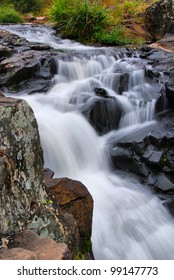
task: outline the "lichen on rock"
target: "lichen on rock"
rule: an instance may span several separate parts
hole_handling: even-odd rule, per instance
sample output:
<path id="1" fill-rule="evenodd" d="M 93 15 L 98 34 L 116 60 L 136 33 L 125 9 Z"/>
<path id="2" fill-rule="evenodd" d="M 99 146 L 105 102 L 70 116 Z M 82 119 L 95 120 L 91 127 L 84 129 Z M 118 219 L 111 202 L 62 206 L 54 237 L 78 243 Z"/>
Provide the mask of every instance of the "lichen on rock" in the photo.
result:
<path id="1" fill-rule="evenodd" d="M 26 222 L 30 217 L 30 211 L 32 203 L 41 203 L 46 194 L 42 186 L 43 176 L 43 158 L 42 151 L 39 139 L 37 124 L 32 111 L 28 104 L 24 101 L 17 99 L 2 97 L 0 100 L 0 154 L 1 170 L 0 174 L 1 178 L 0 183 L 1 200 L 0 209 L 1 207 L 0 216 L 1 224 L 0 231 L 3 235 L 14 231 L 18 231 L 26 226 Z"/>
<path id="2" fill-rule="evenodd" d="M 74 258 L 82 243 L 81 240 L 82 237 L 79 228 L 77 218 L 74 214 L 75 206 L 70 213 L 65 213 L 69 211 L 61 211 L 59 201 L 56 208 L 50 203 L 51 199 L 45 189 L 44 183 L 43 154 L 39 135 L 38 126 L 32 110 L 26 101 L 3 96 L 0 96 L 0 246 L 2 237 L 9 239 L 12 237 L 12 239 L 19 233 L 27 229 L 31 230 L 38 234 L 40 238 L 48 238 L 60 243 L 66 243 L 70 250 L 71 257 Z M 87 197 L 90 202 L 89 207 L 82 205 L 83 211 L 90 211 L 90 222 L 86 224 L 89 233 L 88 238 L 90 239 L 92 220 L 92 198 L 85 188 Z M 14 258 L 7 254 L 2 258 Z M 32 258 L 33 255 L 29 254 L 24 258 Z M 22 255 L 17 251 L 15 257 Z M 73 189 L 75 182 L 71 181 Z M 82 190 L 86 187 L 81 186 Z M 84 223 L 86 222 L 85 218 Z"/>

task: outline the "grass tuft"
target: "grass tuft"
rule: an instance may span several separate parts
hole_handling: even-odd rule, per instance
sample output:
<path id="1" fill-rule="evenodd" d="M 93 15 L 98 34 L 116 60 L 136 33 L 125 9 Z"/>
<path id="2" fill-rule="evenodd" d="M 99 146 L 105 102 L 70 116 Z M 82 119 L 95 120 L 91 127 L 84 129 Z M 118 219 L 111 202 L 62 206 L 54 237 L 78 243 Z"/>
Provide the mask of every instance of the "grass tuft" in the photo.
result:
<path id="1" fill-rule="evenodd" d="M 22 17 L 21 16 L 13 7 L 14 6 L 7 4 L 9 5 L 0 5 L 0 23 L 4 24 L 9 23 L 22 23 L 23 21 Z"/>

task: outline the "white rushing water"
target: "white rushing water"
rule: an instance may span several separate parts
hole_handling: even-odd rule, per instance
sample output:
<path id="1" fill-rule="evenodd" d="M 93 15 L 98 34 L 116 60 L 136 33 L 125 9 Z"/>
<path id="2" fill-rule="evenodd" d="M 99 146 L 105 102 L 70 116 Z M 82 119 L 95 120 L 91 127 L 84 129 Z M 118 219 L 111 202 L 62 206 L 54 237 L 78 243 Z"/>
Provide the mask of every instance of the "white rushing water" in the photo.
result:
<path id="1" fill-rule="evenodd" d="M 88 98 L 94 96 L 94 86 L 102 87 L 106 89 L 109 95 L 114 96 L 120 101 L 124 114 L 120 123 L 119 130 L 110 132 L 116 139 L 134 130 L 147 126 L 149 122 L 153 120 L 155 99 L 145 100 L 143 94 L 154 91 L 144 78 L 144 70 L 140 69 L 127 58 L 122 59 L 118 55 L 112 56 L 97 53 L 89 58 L 91 59 L 74 57 L 69 61 L 58 60 L 58 73 L 55 77 L 55 86 L 46 94 L 37 94 L 24 97 L 32 107 L 38 122 L 42 145 L 44 152 L 45 166 L 55 171 L 55 178 L 64 176 L 78 180 L 84 183 L 94 198 L 94 206 L 92 235 L 93 251 L 96 259 L 174 259 L 174 221 L 160 200 L 142 186 L 133 178 L 113 174 L 110 170 L 110 165 L 106 151 L 107 143 L 109 135 L 99 136 L 79 111 L 80 106 L 85 103 Z M 130 77 L 128 88 L 122 96 L 117 94 L 117 86 L 114 91 L 115 80 L 119 84 L 120 73 L 128 71 Z"/>

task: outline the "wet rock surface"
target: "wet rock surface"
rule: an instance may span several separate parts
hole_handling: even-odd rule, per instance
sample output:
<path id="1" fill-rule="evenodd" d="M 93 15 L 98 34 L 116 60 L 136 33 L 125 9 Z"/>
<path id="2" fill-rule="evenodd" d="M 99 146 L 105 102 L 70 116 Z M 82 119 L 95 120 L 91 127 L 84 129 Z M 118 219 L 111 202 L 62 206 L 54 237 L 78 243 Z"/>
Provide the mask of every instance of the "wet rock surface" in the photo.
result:
<path id="1" fill-rule="evenodd" d="M 122 110 L 120 102 L 115 98 L 113 97 L 104 98 L 100 97 L 93 97 L 88 100 L 86 104 L 82 106 L 81 111 L 83 113 L 90 123 L 96 130 L 100 135 L 102 135 L 118 127 L 120 119 L 122 114 Z"/>
<path id="2" fill-rule="evenodd" d="M 167 100 L 168 98 L 168 103 L 170 108 L 174 108 L 174 71 L 172 68 L 172 70 L 169 77 L 168 81 L 165 84 L 166 94 Z"/>
<path id="3" fill-rule="evenodd" d="M 121 138 L 114 144 L 114 140 L 110 139 L 111 143 L 111 151 L 110 149 L 111 158 L 114 168 L 118 169 L 122 169 L 136 175 L 139 180 L 144 184 L 148 185 L 155 193 L 164 195 L 163 197 L 170 195 L 170 204 L 174 199 L 174 178 L 173 174 L 174 162 L 174 149 L 173 145 L 174 137 L 174 126 L 173 122 L 174 114 L 170 111 L 167 116 L 160 117 L 157 122 L 147 126 L 140 130 L 136 130 L 128 135 Z"/>
<path id="4" fill-rule="evenodd" d="M 0 136 L 1 141 L 0 154 L 0 191 L 1 195 L 0 224 L 0 236 L 15 236 L 19 232 L 26 228 L 36 232 L 40 237 L 53 239 L 67 244 L 73 259 L 76 253 L 84 247 L 84 243 L 90 239 L 92 218 L 92 199 L 86 189 L 81 183 L 64 178 L 60 179 L 52 179 L 53 172 L 48 170 L 44 172 L 45 182 L 47 193 L 43 185 L 43 161 L 37 125 L 32 111 L 25 101 L 3 97 L 3 91 L 17 94 L 24 93 L 30 94 L 40 92 L 46 92 L 52 84 L 52 77 L 58 71 L 53 51 L 43 45 L 33 45 L 15 35 L 2 31 L 0 34 L 5 34 L 5 39 L 1 37 L 0 55 L 1 59 L 0 70 L 1 75 L 0 110 Z M 148 82 L 158 86 L 153 89 L 157 92 L 158 100 L 156 104 L 156 118 L 157 122 L 138 131 L 134 131 L 128 135 L 117 140 L 111 137 L 109 141 L 110 148 L 109 152 L 112 160 L 114 170 L 120 169 L 135 175 L 143 184 L 148 186 L 163 199 L 170 210 L 174 213 L 174 178 L 173 174 L 174 162 L 174 153 L 173 144 L 174 138 L 173 111 L 173 87 L 174 53 L 155 49 L 145 46 L 137 51 L 141 58 L 138 62 L 145 71 L 146 77 Z M 99 87 L 94 89 L 96 96 L 92 98 L 88 97 L 84 106 L 79 108 L 100 135 L 117 128 L 122 114 L 122 109 L 116 98 L 109 97 L 105 89 Z M 130 77 L 130 73 L 122 72 L 119 77 L 120 88 L 115 83 L 114 88 L 120 94 L 127 90 Z M 20 258 L 22 253 L 25 259 L 31 258 L 36 259 L 40 257 L 34 252 L 29 252 L 26 246 L 10 250 L 16 250 L 13 258 Z M 65 60 L 77 52 L 61 53 L 60 57 Z M 77 57 L 82 58 L 84 53 L 77 53 Z M 116 68 L 114 74 L 118 74 L 118 69 Z M 11 258 L 8 253 L 5 258 Z M 89 51 L 89 57 L 93 51 Z M 91 254 L 91 249 L 87 252 Z M 167 111 L 160 115 L 165 110 Z"/>
<path id="5" fill-rule="evenodd" d="M 30 43 L 24 39 L 16 35 L 4 30 L 0 30 L 0 72 L 1 76 L 0 79 L 1 87 L 5 91 L 13 93 L 25 93 L 29 94 L 41 92 L 44 93 L 49 89 L 52 84 L 53 73 L 55 68 L 54 64 L 54 60 L 50 52 L 46 51 L 51 49 L 50 46 L 45 45 L 41 44 L 34 44 Z"/>

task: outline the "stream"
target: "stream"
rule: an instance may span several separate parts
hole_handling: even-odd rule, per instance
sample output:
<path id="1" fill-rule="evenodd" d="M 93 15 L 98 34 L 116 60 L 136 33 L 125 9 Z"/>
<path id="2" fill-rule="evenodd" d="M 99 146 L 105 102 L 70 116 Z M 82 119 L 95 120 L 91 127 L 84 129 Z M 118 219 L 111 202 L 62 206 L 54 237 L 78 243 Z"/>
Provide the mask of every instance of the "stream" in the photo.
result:
<path id="1" fill-rule="evenodd" d="M 126 49 L 88 47 L 72 41 L 56 37 L 52 29 L 45 26 L 34 26 L 24 25 L 12 26 L 8 25 L 3 28 L 25 38 L 31 42 L 49 45 L 58 52 L 63 50 L 67 55 L 63 57 L 56 56 L 57 73 L 53 79 L 53 85 L 45 94 L 19 95 L 28 102 L 33 109 L 37 120 L 44 154 L 44 165 L 55 172 L 55 177 L 66 177 L 81 181 L 88 189 L 94 200 L 94 206 L 92 232 L 92 242 L 95 259 L 150 259 L 174 259 L 174 220 L 161 200 L 135 178 L 124 171 L 113 170 L 108 151 L 111 139 L 119 139 L 123 136 L 144 128 L 156 122 L 154 115 L 156 101 L 158 97 L 158 84 L 150 84 L 146 78 L 144 68 L 145 62 L 140 59 L 138 53 L 134 52 L 128 56 Z M 99 134 L 89 120 L 88 114 L 84 115 L 96 97 L 96 88 L 101 89 L 101 94 L 107 93 L 107 100 L 115 100 L 119 105 L 121 115 L 117 128 L 109 129 Z M 129 76 L 128 83 L 120 95 L 121 80 L 125 71 Z M 108 106 L 113 106 L 108 101 Z"/>

